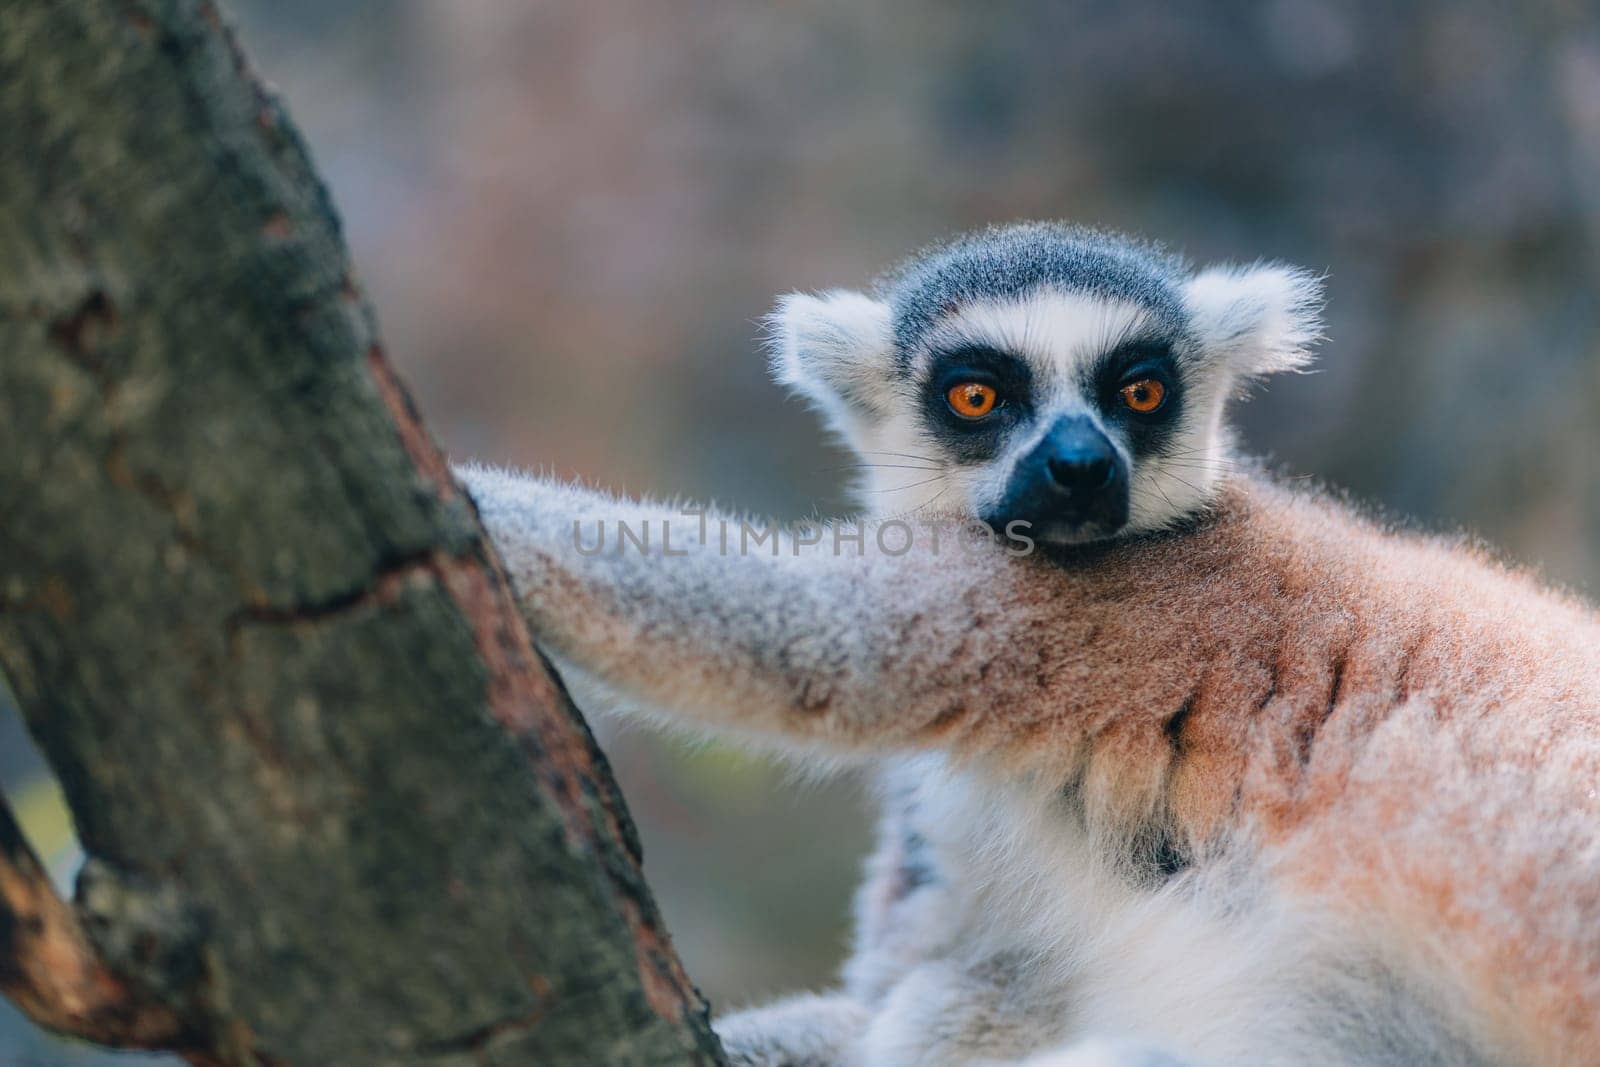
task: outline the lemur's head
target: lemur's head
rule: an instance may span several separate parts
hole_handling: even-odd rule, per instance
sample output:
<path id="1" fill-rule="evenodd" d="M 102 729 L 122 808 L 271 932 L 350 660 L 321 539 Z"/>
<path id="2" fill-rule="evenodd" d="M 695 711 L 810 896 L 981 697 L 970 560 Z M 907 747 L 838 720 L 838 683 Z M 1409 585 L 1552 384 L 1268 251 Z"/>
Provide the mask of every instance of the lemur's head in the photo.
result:
<path id="1" fill-rule="evenodd" d="M 1126 237 L 1062 225 L 1032 223 L 983 231 L 919 255 L 881 280 L 870 294 L 842 290 L 783 298 L 772 318 L 776 377 L 816 403 L 862 461 L 862 503 L 878 514 L 928 509 L 972 515 L 998 528 L 1026 519 L 1036 540 L 1067 545 L 1157 529 L 1194 514 L 1208 503 L 1231 453 L 1222 411 L 1228 398 L 1262 375 L 1303 366 L 1318 331 L 1319 281 L 1301 271 L 1276 264 L 1191 270 L 1178 257 Z"/>

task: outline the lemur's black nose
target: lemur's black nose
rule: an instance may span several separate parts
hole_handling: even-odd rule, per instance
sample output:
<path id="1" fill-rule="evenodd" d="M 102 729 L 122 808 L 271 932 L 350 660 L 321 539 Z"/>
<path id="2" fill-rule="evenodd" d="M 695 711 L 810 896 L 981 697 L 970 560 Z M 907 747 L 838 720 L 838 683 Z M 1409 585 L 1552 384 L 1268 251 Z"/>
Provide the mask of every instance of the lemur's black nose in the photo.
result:
<path id="1" fill-rule="evenodd" d="M 1110 441 L 1097 429 L 1086 421 L 1073 420 L 1058 427 L 1047 442 L 1051 449 L 1046 461 L 1050 477 L 1056 488 L 1069 494 L 1091 493 L 1107 488 L 1117 475 L 1117 458 Z"/>
<path id="2" fill-rule="evenodd" d="M 1029 523 L 1030 536 L 1047 543 L 1071 544 L 1112 537 L 1128 522 L 1130 502 L 1129 467 L 1110 436 L 1087 414 L 1065 414 L 1054 420 L 1030 450 L 1016 461 L 999 502 L 984 516 L 997 530 L 1018 519 Z"/>
<path id="3" fill-rule="evenodd" d="M 1116 475 L 1115 458 L 1108 445 L 1100 448 L 1086 447 L 1051 456 L 1046 463 L 1055 485 L 1066 492 L 1091 492 L 1107 487 Z"/>

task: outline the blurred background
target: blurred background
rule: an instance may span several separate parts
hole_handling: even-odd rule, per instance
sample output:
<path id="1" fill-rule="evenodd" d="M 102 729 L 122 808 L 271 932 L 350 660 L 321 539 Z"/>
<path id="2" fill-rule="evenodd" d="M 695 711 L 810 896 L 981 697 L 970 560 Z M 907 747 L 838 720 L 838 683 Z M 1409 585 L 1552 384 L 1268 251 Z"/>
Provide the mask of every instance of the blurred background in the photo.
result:
<path id="1" fill-rule="evenodd" d="M 1201 259 L 1275 257 L 1328 272 L 1330 338 L 1316 374 L 1278 382 L 1238 413 L 1248 447 L 1438 529 L 1467 529 L 1591 597 L 1600 587 L 1600 10 L 1587 0 L 1156 3 L 1152 0 L 1014 0 L 972 4 L 616 0 L 231 0 L 247 53 L 287 100 L 342 211 L 350 244 L 393 354 L 436 435 L 453 455 L 547 469 L 624 489 L 708 497 L 784 518 L 844 510 L 838 454 L 822 441 L 813 417 L 766 381 L 755 322 L 779 291 L 858 284 L 924 243 L 994 220 L 1061 217 L 1143 232 Z M 872 825 L 859 782 L 816 782 L 728 750 L 688 745 L 599 725 L 644 838 L 647 869 L 688 968 L 718 1010 L 829 982 L 848 944 L 848 899 Z M 9 708 L 0 708 L 0 779 L 36 840 L 71 877 L 70 823 Z M 124 1063 L 35 1035 L 0 1004 L 0 1065 Z"/>

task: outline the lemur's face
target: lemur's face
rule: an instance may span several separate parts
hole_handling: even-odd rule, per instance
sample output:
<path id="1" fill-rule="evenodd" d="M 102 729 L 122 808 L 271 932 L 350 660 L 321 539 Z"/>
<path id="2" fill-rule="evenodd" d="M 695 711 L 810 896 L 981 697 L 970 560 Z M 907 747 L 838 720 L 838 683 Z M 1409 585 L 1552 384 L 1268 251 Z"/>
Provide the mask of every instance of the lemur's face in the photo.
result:
<path id="1" fill-rule="evenodd" d="M 861 460 L 861 503 L 874 514 L 937 511 L 982 519 L 997 530 L 1025 521 L 1027 535 L 1042 543 L 1075 544 L 1160 528 L 1197 513 L 1209 503 L 1229 461 L 1230 447 L 1222 417 L 1225 400 L 1250 378 L 1300 364 L 1315 331 L 1316 284 L 1299 272 L 1273 266 L 1190 274 L 1171 258 L 1118 238 L 1049 226 L 1009 228 L 966 239 L 911 263 L 877 297 L 843 291 L 786 298 L 774 322 L 780 332 L 776 366 L 779 377 L 819 403 Z"/>
<path id="2" fill-rule="evenodd" d="M 1156 526 L 1193 506 L 1193 494 L 1204 492 L 1202 474 L 1214 471 L 1221 460 L 1206 445 L 1218 434 L 1216 380 L 1197 370 L 1192 343 L 1178 324 L 1166 323 L 1139 305 L 1098 296 L 1047 289 L 1014 298 L 960 305 L 940 317 L 897 372 L 897 394 L 913 402 L 878 424 L 878 437 L 890 436 L 941 470 L 941 489 L 957 494 L 956 507 L 1002 530 L 1011 522 L 1027 522 L 1030 537 L 1050 544 L 1109 539 L 1132 527 Z M 914 479 L 884 477 L 870 488 L 888 495 Z"/>

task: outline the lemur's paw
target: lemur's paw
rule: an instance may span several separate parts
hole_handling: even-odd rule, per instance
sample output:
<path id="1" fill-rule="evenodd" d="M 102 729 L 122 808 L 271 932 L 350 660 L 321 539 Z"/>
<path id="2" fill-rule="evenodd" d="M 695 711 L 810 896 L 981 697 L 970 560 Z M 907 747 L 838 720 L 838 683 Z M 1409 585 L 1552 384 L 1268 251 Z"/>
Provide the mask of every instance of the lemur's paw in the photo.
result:
<path id="1" fill-rule="evenodd" d="M 722 1042 L 731 1067 L 847 1067 L 853 1062 L 850 1054 L 868 1020 L 866 1008 L 846 995 L 807 995 L 794 996 L 764 1007 L 743 1011 L 719 1020 L 714 1027 Z"/>

